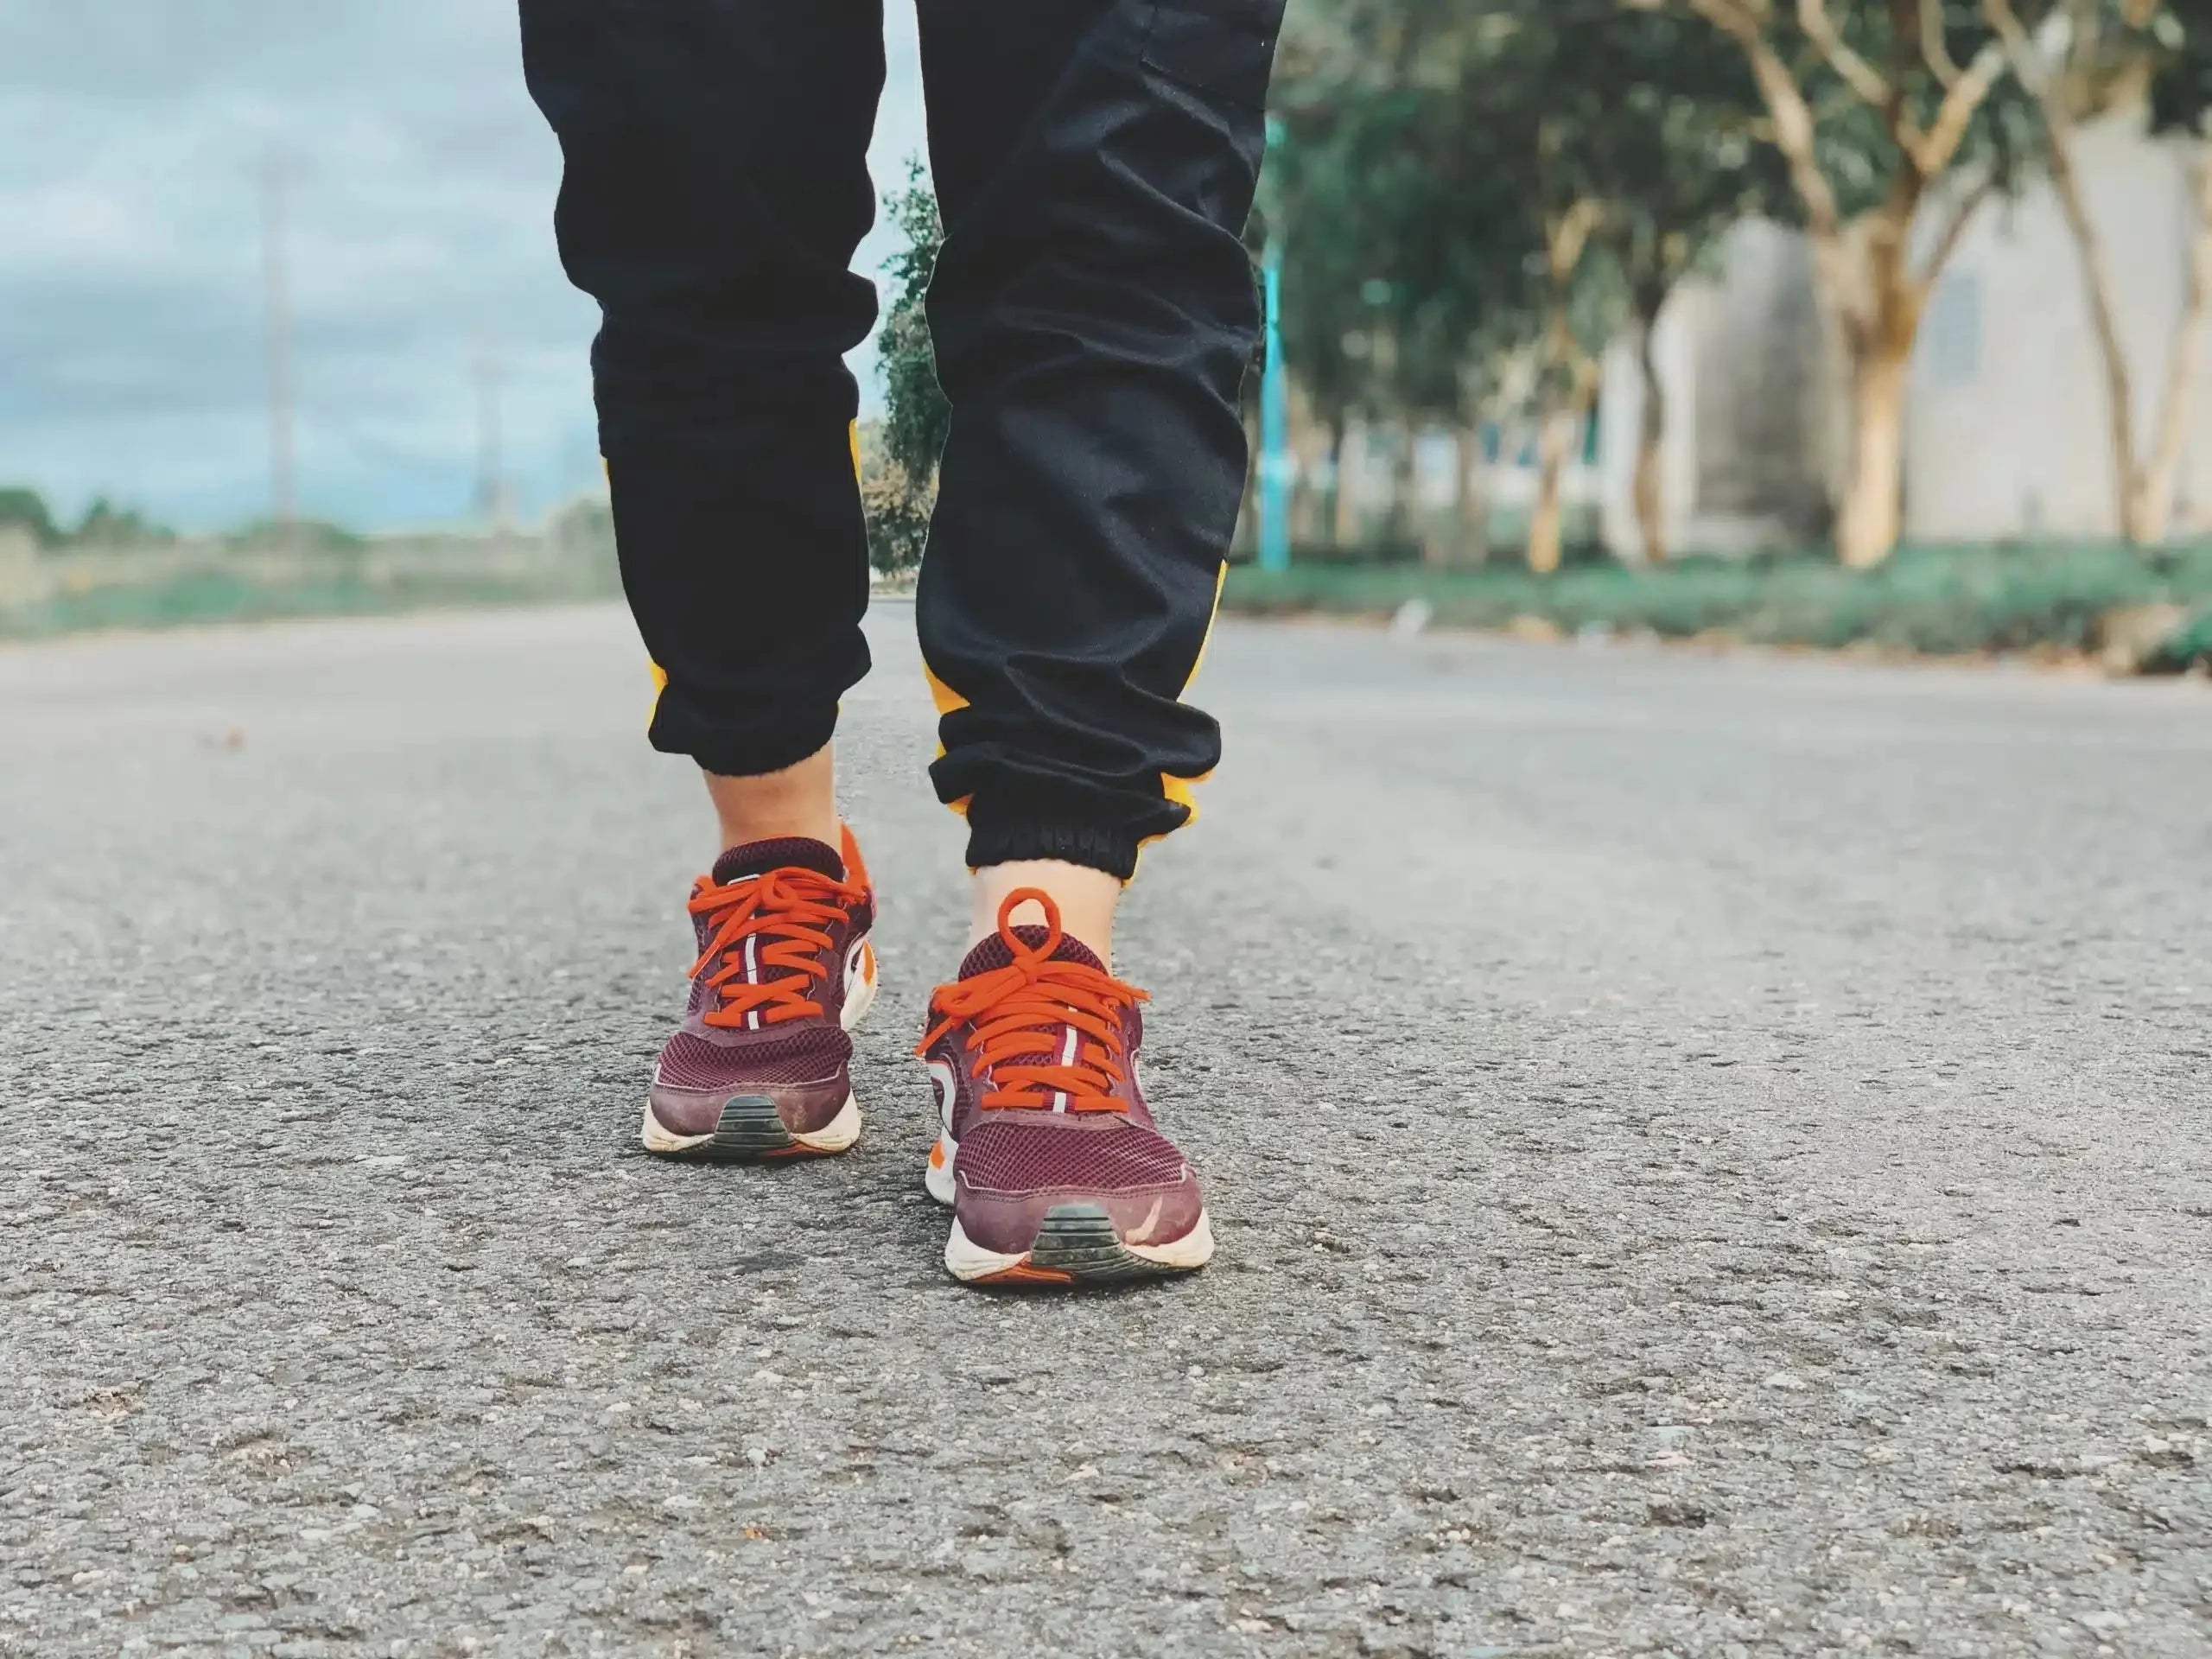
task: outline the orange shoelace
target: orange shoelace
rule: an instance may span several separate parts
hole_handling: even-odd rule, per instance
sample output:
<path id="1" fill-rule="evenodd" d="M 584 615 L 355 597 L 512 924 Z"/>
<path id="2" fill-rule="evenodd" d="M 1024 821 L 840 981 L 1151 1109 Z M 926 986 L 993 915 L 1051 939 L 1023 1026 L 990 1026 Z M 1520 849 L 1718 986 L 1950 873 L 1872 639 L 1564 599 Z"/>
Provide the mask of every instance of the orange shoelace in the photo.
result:
<path id="1" fill-rule="evenodd" d="M 940 1021 L 915 1050 L 918 1055 L 963 1021 L 975 1022 L 966 1046 L 995 1086 L 980 1098 L 982 1107 L 1091 1112 L 1125 1109 L 1110 1090 L 1127 1078 L 1122 1016 L 1147 994 L 1089 964 L 1051 959 L 1065 937 L 1058 906 L 1040 889 L 1023 888 L 1008 894 L 999 909 L 997 931 L 1014 955 L 1010 965 L 937 988 L 931 1007 Z M 1019 906 L 1033 899 L 1044 910 L 1047 938 L 1033 949 L 1014 931 L 1008 918 Z"/>
<path id="2" fill-rule="evenodd" d="M 844 919 L 844 907 L 866 897 L 862 885 L 838 881 L 804 868 L 786 868 L 721 887 L 705 886 L 688 902 L 690 913 L 710 917 L 717 929 L 689 972 L 695 976 L 719 957 L 722 966 L 707 982 L 720 994 L 721 1006 L 701 1016 L 708 1026 L 753 1028 L 824 1013 L 823 1005 L 810 995 L 814 984 L 829 977 L 830 969 L 818 957 L 836 947 L 834 935 L 823 930 Z M 758 978 L 766 969 L 785 970 L 787 976 L 769 980 Z"/>

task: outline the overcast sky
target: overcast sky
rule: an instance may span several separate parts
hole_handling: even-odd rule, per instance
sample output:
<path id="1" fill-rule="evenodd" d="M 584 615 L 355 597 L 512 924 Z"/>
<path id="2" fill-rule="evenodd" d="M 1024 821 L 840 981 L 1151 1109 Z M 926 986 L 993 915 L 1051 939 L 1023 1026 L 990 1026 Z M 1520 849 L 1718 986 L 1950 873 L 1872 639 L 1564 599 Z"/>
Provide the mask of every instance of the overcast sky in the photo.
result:
<path id="1" fill-rule="evenodd" d="M 0 0 L 0 482 L 35 485 L 67 514 L 104 493 L 188 528 L 218 526 L 265 515 L 270 496 L 258 182 L 265 156 L 281 153 L 293 171 L 290 250 L 302 510 L 367 527 L 450 521 L 469 512 L 477 461 L 472 359 L 486 341 L 503 368 L 507 467 L 525 513 L 588 486 L 596 473 L 586 354 L 596 311 L 560 274 L 550 228 L 559 152 L 523 87 L 513 0 Z M 925 142 L 910 0 L 889 0 L 892 69 L 873 152 L 879 187 Z M 889 248 L 879 230 L 855 262 L 874 274 Z"/>

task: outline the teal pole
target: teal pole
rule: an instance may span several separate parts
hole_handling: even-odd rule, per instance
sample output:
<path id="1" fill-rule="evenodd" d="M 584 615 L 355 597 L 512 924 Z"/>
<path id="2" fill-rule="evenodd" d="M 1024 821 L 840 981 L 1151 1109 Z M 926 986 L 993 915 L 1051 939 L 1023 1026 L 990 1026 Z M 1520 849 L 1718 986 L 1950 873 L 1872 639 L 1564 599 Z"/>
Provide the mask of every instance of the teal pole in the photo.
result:
<path id="1" fill-rule="evenodd" d="M 1264 255 L 1263 271 L 1265 346 L 1261 406 L 1260 512 L 1259 563 L 1263 570 L 1287 570 L 1291 563 L 1289 503 L 1294 464 L 1287 449 L 1288 401 L 1281 327 L 1281 251 L 1279 238 L 1271 236 Z"/>
<path id="2" fill-rule="evenodd" d="M 1268 238 L 1262 257 L 1264 349 L 1262 391 L 1258 562 L 1262 570 L 1287 571 L 1291 563 L 1289 504 L 1294 467 L 1288 448 L 1288 388 L 1283 358 L 1281 327 L 1282 230 L 1271 200 Z M 1271 116 L 1266 124 L 1266 147 L 1270 153 L 1280 149 L 1286 137 L 1283 122 Z"/>

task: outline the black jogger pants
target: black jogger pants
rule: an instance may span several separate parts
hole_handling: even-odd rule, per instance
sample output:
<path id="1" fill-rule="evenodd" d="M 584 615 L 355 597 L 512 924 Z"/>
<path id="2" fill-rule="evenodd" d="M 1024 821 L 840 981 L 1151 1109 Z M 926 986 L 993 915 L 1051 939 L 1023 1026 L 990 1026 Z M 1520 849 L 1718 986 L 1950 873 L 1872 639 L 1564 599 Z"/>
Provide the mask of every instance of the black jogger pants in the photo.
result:
<path id="1" fill-rule="evenodd" d="M 936 791 L 969 815 L 972 865 L 1055 857 L 1129 875 L 1141 844 L 1188 820 L 1187 787 L 1218 759 L 1216 722 L 1180 702 L 1210 627 L 1247 462 L 1239 397 L 1256 328 L 1253 276 L 1242 240 L 1262 148 L 1262 106 L 1284 0 L 918 0 L 933 176 L 948 233 L 928 308 L 952 420 L 918 601 L 918 632 L 942 713 Z M 625 585 L 647 648 L 667 677 L 651 725 L 652 743 L 727 776 L 780 770 L 830 741 L 841 695 L 865 673 L 866 543 L 849 434 L 858 392 L 842 360 L 874 321 L 873 287 L 847 269 L 874 208 L 865 156 L 885 70 L 880 0 L 520 0 L 527 79 L 566 156 L 556 223 L 566 270 L 603 308 L 593 363 Z"/>

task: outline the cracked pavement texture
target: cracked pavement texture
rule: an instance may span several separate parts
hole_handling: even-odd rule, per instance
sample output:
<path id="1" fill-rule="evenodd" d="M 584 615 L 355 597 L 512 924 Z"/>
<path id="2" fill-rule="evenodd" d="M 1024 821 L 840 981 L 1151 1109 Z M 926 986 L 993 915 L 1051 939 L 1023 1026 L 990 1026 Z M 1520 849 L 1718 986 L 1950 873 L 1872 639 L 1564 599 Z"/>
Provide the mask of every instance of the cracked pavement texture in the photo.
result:
<path id="1" fill-rule="evenodd" d="M 682 1001 L 687 882 L 712 849 L 696 781 L 642 741 L 648 688 L 627 620 L 603 607 L 83 639 L 0 653 L 0 1654 L 378 1655 L 2184 1655 L 2211 1653 L 2212 701 L 2202 686 L 1228 623 L 1197 692 L 1229 728 L 1202 826 L 1153 852 L 1127 911 L 1119 966 L 1155 993 L 1147 1069 L 1164 1122 L 1207 1174 L 1222 1253 L 1195 1281 L 1073 1301 L 976 1295 L 941 1274 L 944 1217 L 921 1192 L 931 1096 L 907 1046 L 962 942 L 961 827 L 927 793 L 931 720 L 903 605 L 874 616 L 879 669 L 846 703 L 844 789 L 883 892 L 887 990 L 859 1045 L 868 1134 L 849 1157 L 796 1168 L 656 1164 L 634 1142 L 647 1069 Z"/>

